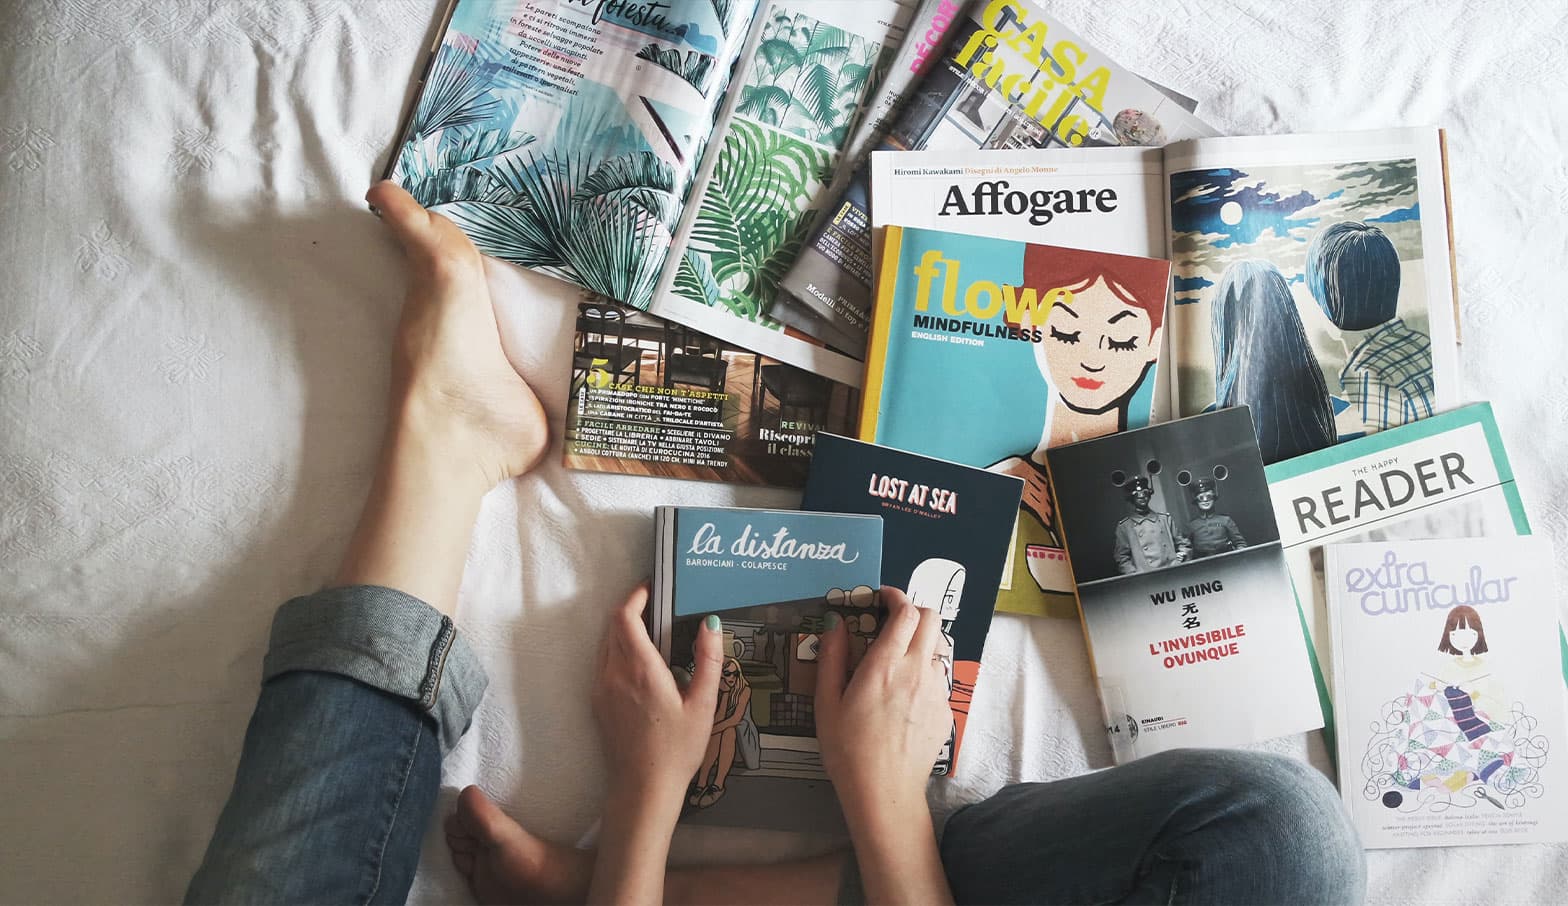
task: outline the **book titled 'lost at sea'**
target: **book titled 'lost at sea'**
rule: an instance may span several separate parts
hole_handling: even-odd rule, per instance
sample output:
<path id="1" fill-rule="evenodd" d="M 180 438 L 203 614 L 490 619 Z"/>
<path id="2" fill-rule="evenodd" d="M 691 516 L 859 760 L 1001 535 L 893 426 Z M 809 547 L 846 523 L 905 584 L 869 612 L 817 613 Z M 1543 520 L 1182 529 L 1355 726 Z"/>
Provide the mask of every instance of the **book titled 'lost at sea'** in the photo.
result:
<path id="1" fill-rule="evenodd" d="M 814 712 L 820 639 L 828 612 L 839 614 L 849 631 L 852 665 L 881 628 L 884 612 L 877 595 L 881 575 L 883 519 L 879 516 L 732 508 L 658 507 L 655 512 L 656 558 L 648 618 L 652 640 L 679 677 L 692 671 L 694 641 L 707 614 L 717 614 L 723 622 L 725 657 L 709 749 L 689 787 L 683 819 L 695 823 L 806 831 L 839 825 L 842 819 L 819 757 Z"/>

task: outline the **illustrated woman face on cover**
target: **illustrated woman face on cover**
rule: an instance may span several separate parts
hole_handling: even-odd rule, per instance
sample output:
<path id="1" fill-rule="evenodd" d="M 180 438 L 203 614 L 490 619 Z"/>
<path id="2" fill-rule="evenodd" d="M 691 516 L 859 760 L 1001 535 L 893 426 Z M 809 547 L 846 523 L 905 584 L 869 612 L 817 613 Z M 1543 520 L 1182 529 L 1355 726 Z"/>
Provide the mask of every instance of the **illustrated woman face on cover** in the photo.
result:
<path id="1" fill-rule="evenodd" d="M 1470 605 L 1458 605 L 1450 611 L 1445 624 L 1442 638 L 1438 646 L 1439 652 L 1459 657 L 1471 657 L 1485 653 L 1488 649 L 1482 624 L 1478 613 Z"/>
<path id="2" fill-rule="evenodd" d="M 1031 246 L 1026 250 L 1023 270 L 1025 285 L 1038 288 L 1063 288 L 1071 292 L 1071 300 L 1059 300 L 1049 314 L 1042 342 L 1033 345 L 1037 364 L 1054 391 L 1058 418 L 1062 409 L 1079 416 L 1113 416 L 1117 422 L 1082 435 L 1087 438 L 1126 427 L 1126 409 L 1145 375 L 1157 360 L 1165 303 L 1165 280 L 1158 266 L 1142 260 L 1067 249 Z"/>

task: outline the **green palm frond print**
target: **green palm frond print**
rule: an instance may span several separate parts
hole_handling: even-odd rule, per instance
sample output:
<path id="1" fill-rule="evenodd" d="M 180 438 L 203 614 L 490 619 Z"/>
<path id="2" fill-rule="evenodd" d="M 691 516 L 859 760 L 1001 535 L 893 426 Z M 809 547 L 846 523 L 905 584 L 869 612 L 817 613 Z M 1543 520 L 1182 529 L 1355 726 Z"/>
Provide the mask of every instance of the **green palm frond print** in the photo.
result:
<path id="1" fill-rule="evenodd" d="M 395 171 L 410 193 L 426 208 L 446 201 L 476 199 L 484 195 L 492 181 L 487 167 L 498 158 L 532 144 L 536 138 L 529 133 L 471 129 L 455 131 L 449 135 L 428 137 L 416 134 L 401 148 Z"/>
<path id="2" fill-rule="evenodd" d="M 872 77 L 884 52 L 881 45 L 804 14 L 777 12 L 764 27 L 754 61 L 747 74 L 736 110 L 739 114 L 829 148 L 843 147 L 862 100 L 877 80 Z"/>
<path id="3" fill-rule="evenodd" d="M 690 246 L 676 273 L 675 293 L 708 306 L 720 305 L 747 319 L 761 321 L 777 290 L 778 281 L 800 251 L 813 213 L 807 207 L 824 185 L 818 176 L 830 158 L 829 152 L 741 119 L 734 120 L 717 157 L 706 192 L 693 223 Z"/>
<path id="4" fill-rule="evenodd" d="M 438 50 L 413 116 L 411 132 L 428 135 L 450 128 L 481 123 L 492 117 L 501 103 L 491 96 L 485 80 L 469 67 L 470 57 L 458 49 L 443 43 Z"/>
<path id="5" fill-rule="evenodd" d="M 593 291 L 645 308 L 651 299 L 659 271 L 646 265 L 666 252 L 679 206 L 672 193 L 674 173 L 650 152 L 634 152 L 596 164 L 587 154 L 565 152 L 555 155 L 537 156 L 526 153 L 497 159 L 487 172 L 488 181 L 481 193 L 432 206 L 458 224 L 484 253 L 525 267 L 543 270 L 584 285 Z"/>

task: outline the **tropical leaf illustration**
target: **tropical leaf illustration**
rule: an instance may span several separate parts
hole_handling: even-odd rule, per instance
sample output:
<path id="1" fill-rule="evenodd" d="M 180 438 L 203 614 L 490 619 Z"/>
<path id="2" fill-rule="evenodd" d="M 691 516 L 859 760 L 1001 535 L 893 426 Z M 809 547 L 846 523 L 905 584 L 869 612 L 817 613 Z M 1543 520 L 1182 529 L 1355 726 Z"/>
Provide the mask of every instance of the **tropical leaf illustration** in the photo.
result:
<path id="1" fill-rule="evenodd" d="M 483 196 L 493 182 L 487 166 L 494 159 L 532 144 L 537 139 L 529 133 L 500 130 L 454 129 L 435 136 L 414 135 L 402 147 L 393 174 L 421 204 L 427 207 L 446 202 L 477 199 Z"/>
<path id="2" fill-rule="evenodd" d="M 642 177 L 663 178 L 666 186 L 673 177 L 630 154 L 593 167 L 586 153 L 537 156 L 529 153 L 525 157 L 502 157 L 492 166 L 493 184 L 482 200 L 456 202 L 438 207 L 467 232 L 483 252 L 528 267 L 550 270 L 600 293 L 645 309 L 649 301 L 671 233 L 665 221 L 674 218 L 675 199 L 663 186 L 638 184 Z"/>
<path id="3" fill-rule="evenodd" d="M 776 74 L 780 74 L 800 65 L 802 60 L 802 53 L 786 39 L 774 38 L 760 42 L 757 53 Z"/>
<path id="4" fill-rule="evenodd" d="M 804 14 L 779 13 L 764 26 L 755 61 L 747 74 L 737 111 L 742 115 L 820 144 L 838 147 L 845 141 L 864 97 L 872 87 L 872 78 L 881 57 L 887 56 L 880 45 Z"/>
<path id="5" fill-rule="evenodd" d="M 566 261 L 556 248 L 555 237 L 535 214 L 525 208 L 491 201 L 466 200 L 437 205 L 431 209 L 448 217 L 468 234 L 478 248 L 485 253 L 523 267 L 540 268 L 561 267 Z"/>
<path id="6" fill-rule="evenodd" d="M 700 93 L 706 94 L 710 75 L 713 71 L 714 57 L 695 51 L 688 51 L 683 55 L 679 50 L 672 48 L 665 48 L 655 43 L 648 43 L 637 52 L 636 57 L 649 60 L 682 78 Z"/>
<path id="7" fill-rule="evenodd" d="M 730 32 L 730 17 L 733 12 L 733 0 L 711 0 L 721 33 L 727 37 Z"/>
<path id="8" fill-rule="evenodd" d="M 787 90 L 773 85 L 749 85 L 744 87 L 737 110 L 741 114 L 752 117 L 770 125 L 778 125 L 781 120 L 783 112 L 789 108 L 791 97 Z"/>
<path id="9" fill-rule="evenodd" d="M 795 106 L 809 116 L 820 130 L 830 130 L 835 124 L 839 113 L 836 102 L 839 93 L 836 74 L 825 65 L 813 64 L 805 68 L 796 83 L 792 98 Z"/>
<path id="10" fill-rule="evenodd" d="M 430 135 L 452 127 L 482 123 L 490 118 L 497 110 L 498 102 L 490 96 L 487 82 L 468 65 L 473 62 L 473 56 L 448 44 L 441 44 L 414 112 L 412 131 L 419 134 Z"/>
<path id="11" fill-rule="evenodd" d="M 720 299 L 721 291 L 712 273 L 706 257 L 687 249 L 677 267 L 673 288 L 677 294 L 712 306 L 717 305 Z"/>
<path id="12" fill-rule="evenodd" d="M 822 184 L 817 175 L 830 156 L 824 151 L 744 120 L 735 120 L 716 161 L 703 201 L 693 221 L 690 251 L 694 259 L 704 259 L 724 306 L 746 318 L 757 319 L 776 292 L 778 280 L 798 253 L 811 217 L 805 207 Z M 703 272 L 693 263 L 689 279 L 682 281 L 678 272 L 676 291 L 696 301 L 713 305 L 713 295 Z"/>

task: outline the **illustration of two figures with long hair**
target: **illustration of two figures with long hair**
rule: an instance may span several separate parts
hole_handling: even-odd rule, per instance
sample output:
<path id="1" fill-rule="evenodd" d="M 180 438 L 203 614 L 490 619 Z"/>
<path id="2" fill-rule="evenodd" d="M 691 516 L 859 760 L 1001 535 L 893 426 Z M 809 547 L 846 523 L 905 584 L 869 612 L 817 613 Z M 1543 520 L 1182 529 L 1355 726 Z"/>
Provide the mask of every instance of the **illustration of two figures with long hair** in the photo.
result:
<path id="1" fill-rule="evenodd" d="M 1489 650 L 1481 618 L 1473 606 L 1459 605 L 1448 612 L 1436 650 L 1445 656 L 1433 670 L 1416 676 L 1407 689 L 1383 705 L 1360 765 L 1365 782 L 1361 793 L 1369 800 L 1379 800 L 1387 808 L 1407 812 L 1467 808 L 1486 803 L 1500 810 L 1515 809 L 1544 794 L 1539 772 L 1548 755 L 1548 739 L 1535 731 L 1539 723 L 1517 702 L 1510 702 L 1485 656 Z"/>
<path id="2" fill-rule="evenodd" d="M 1305 332 L 1288 280 L 1273 262 L 1253 257 L 1229 263 L 1214 290 L 1211 327 L 1215 364 L 1216 408 L 1250 405 L 1264 462 L 1271 463 L 1319 449 L 1351 436 L 1335 428 L 1339 409 L 1350 409 L 1369 433 L 1407 423 L 1433 414 L 1434 392 L 1430 338 L 1396 316 L 1400 284 L 1400 261 L 1393 243 L 1378 225 L 1353 220 L 1334 223 L 1317 231 L 1307 250 L 1304 279 L 1310 293 L 1345 345 L 1345 363 L 1338 377 L 1338 387 L 1331 390 Z"/>

